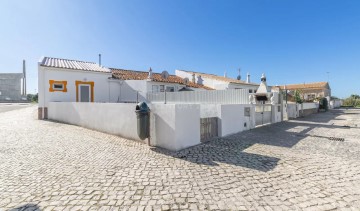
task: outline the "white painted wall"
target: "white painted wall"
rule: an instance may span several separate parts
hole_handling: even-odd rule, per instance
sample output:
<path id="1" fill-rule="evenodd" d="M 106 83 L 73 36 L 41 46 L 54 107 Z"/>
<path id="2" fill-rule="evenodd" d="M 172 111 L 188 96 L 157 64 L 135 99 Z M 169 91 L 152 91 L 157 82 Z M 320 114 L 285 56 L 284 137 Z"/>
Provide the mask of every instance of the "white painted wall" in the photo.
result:
<path id="1" fill-rule="evenodd" d="M 333 109 L 334 108 L 338 108 L 342 106 L 342 100 L 334 99 L 336 100 L 331 100 L 329 104 L 329 108 Z"/>
<path id="2" fill-rule="evenodd" d="M 87 71 L 80 71 L 67 69 L 57 68 L 51 68 L 39 66 L 38 72 L 39 78 L 38 82 L 39 100 L 39 107 L 48 107 L 48 102 L 76 102 L 76 87 L 75 82 L 76 80 L 83 81 L 94 81 L 94 102 L 109 102 L 110 98 L 109 83 L 108 78 L 111 77 L 111 73 L 107 73 Z M 67 92 L 49 92 L 50 85 L 49 80 L 63 81 L 67 81 Z"/>
<path id="3" fill-rule="evenodd" d="M 203 85 L 210 87 L 217 90 L 234 89 L 248 89 L 257 90 L 258 86 L 259 85 L 249 84 L 241 84 L 231 83 L 224 81 L 219 80 L 207 77 L 201 74 L 196 74 L 195 78 L 197 81 L 197 76 L 200 75 L 202 76 L 203 81 Z M 183 78 L 187 77 L 191 82 L 192 80 L 192 73 L 180 70 L 175 70 L 175 74 L 180 77 Z"/>
<path id="4" fill-rule="evenodd" d="M 174 87 L 174 91 L 176 92 L 180 89 L 186 86 L 184 85 L 183 85 L 175 83 L 168 83 L 160 82 L 152 81 L 148 81 L 147 86 L 147 90 L 148 92 L 152 92 L 153 91 L 152 89 L 152 85 L 165 85 L 163 86 L 167 87 L 165 86 Z"/>
<path id="5" fill-rule="evenodd" d="M 240 132 L 245 130 L 249 130 L 250 129 L 255 128 L 255 108 L 253 105 L 247 104 L 230 104 L 226 105 L 218 105 L 218 111 L 217 111 L 219 115 L 219 129 L 218 134 L 222 137 Z M 246 107 L 250 107 L 250 117 L 245 117 L 244 114 L 244 108 Z M 246 123 L 246 127 L 245 128 L 244 123 Z"/>
<path id="6" fill-rule="evenodd" d="M 288 118 L 295 118 L 299 117 L 299 113 L 298 104 L 294 104 L 296 103 L 292 104 L 287 104 L 287 114 Z"/>
<path id="7" fill-rule="evenodd" d="M 153 114 L 151 119 L 151 123 L 152 127 L 156 127 L 151 130 L 152 142 L 151 140 L 152 145 L 164 148 L 175 151 L 199 144 L 200 144 L 200 105 L 192 104 L 151 104 L 150 107 Z"/>
<path id="8" fill-rule="evenodd" d="M 214 89 L 220 90 L 227 89 L 229 84 L 229 82 L 220 81 L 209 78 L 206 78 L 202 76 L 203 81 L 203 85 L 210 87 Z M 191 73 L 184 71 L 179 70 L 175 70 L 175 75 L 180 76 L 178 77 L 185 78 L 185 77 L 189 78 L 190 81 L 192 81 L 192 73 Z M 196 74 L 195 77 L 196 81 L 194 82 L 197 82 L 197 76 L 202 74 Z"/>
<path id="9" fill-rule="evenodd" d="M 230 89 L 248 89 L 252 90 L 252 93 L 256 93 L 254 92 L 258 89 L 259 85 L 247 84 L 240 84 L 230 83 L 228 87 Z"/>
<path id="10" fill-rule="evenodd" d="M 142 141 L 138 138 L 137 131 L 137 122 L 135 110 L 136 104 L 120 103 L 90 103 L 68 102 L 48 102 L 48 118 L 54 120 L 80 126 L 91 129 L 116 135 L 134 140 Z"/>
<path id="11" fill-rule="evenodd" d="M 135 111 L 136 104 L 126 103 L 90 103 L 68 102 L 48 102 L 48 119 L 76 125 L 119 136 L 134 140 L 141 141 L 137 134 L 137 119 Z M 200 106 L 186 104 L 182 105 L 168 104 L 149 105 L 151 109 L 151 121 L 150 125 L 151 141 L 151 145 L 160 147 L 175 151 L 183 149 L 200 143 Z"/>
<path id="12" fill-rule="evenodd" d="M 145 80 L 126 80 L 122 83 L 121 88 L 121 93 L 120 102 L 136 102 L 138 98 L 138 103 L 139 102 L 144 101 L 146 101 L 147 83 L 147 81 Z M 138 97 L 137 96 L 137 91 L 138 93 Z"/>
<path id="13" fill-rule="evenodd" d="M 200 104 L 200 118 L 218 117 L 219 117 L 218 110 L 218 104 Z"/>

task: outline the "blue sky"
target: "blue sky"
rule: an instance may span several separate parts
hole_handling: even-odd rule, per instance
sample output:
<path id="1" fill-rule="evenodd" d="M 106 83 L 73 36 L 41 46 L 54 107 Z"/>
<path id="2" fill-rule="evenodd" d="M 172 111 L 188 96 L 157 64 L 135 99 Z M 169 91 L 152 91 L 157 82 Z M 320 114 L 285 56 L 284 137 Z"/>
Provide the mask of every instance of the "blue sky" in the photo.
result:
<path id="1" fill-rule="evenodd" d="M 340 0 L 336 1 L 326 0 L 303 0 L 299 1 L 279 0 L 238 0 L 234 1 L 202 0 L 163 0 L 145 1 L 133 0 L 129 1 L 83 0 L 22 0 L 1 0 L 0 5 L 0 72 L 21 72 L 23 59 L 27 60 L 28 80 L 28 92 L 34 92 L 37 88 L 37 62 L 41 56 L 48 56 L 97 62 L 99 53 L 103 54 L 102 59 L 104 66 L 138 70 L 148 70 L 151 66 L 156 73 L 166 70 L 173 74 L 175 69 L 182 69 L 223 75 L 226 70 L 228 77 L 237 77 L 237 68 L 241 68 L 243 80 L 250 72 L 252 82 L 260 82 L 261 72 L 266 74 L 270 85 L 326 81 L 328 72 L 333 95 L 340 97 L 345 97 L 353 93 L 360 94 L 360 1 Z"/>

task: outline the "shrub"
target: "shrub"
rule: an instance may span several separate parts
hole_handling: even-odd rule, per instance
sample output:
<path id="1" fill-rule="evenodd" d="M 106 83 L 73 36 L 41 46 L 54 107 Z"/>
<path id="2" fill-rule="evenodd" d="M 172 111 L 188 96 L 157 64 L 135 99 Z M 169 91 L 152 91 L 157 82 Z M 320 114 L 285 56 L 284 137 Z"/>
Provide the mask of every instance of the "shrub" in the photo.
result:
<path id="1" fill-rule="evenodd" d="M 319 109 L 324 109 L 326 112 L 328 109 L 328 102 L 327 98 L 322 98 L 321 100 L 320 98 L 319 105 Z"/>

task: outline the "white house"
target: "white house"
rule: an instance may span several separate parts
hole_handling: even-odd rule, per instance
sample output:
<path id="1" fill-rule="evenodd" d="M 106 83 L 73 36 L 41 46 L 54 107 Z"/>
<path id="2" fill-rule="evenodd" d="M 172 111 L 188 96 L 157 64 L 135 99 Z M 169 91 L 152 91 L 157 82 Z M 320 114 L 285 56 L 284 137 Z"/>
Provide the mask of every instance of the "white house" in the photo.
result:
<path id="1" fill-rule="evenodd" d="M 247 80 L 245 81 L 240 80 L 240 76 L 236 79 L 229 78 L 225 76 L 219 76 L 212 74 L 203 73 L 181 70 L 176 70 L 175 72 L 177 77 L 178 76 L 182 78 L 188 78 L 190 81 L 199 83 L 216 90 L 235 89 L 249 89 L 249 93 L 255 93 L 259 85 L 259 84 L 250 82 L 250 76 L 251 75 L 247 74 Z"/>
<path id="2" fill-rule="evenodd" d="M 49 102 L 108 102 L 110 97 L 109 86 L 109 79 L 112 75 L 110 69 L 104 67 L 92 62 L 88 62 L 73 60 L 55 58 L 47 57 L 43 57 L 38 64 L 38 82 L 39 104 L 39 119 L 47 118 L 47 108 Z"/>
<path id="3" fill-rule="evenodd" d="M 190 82 L 174 75 L 169 75 L 166 71 L 161 74 L 157 73 L 152 73 L 151 69 L 147 72 L 118 69 L 105 67 L 93 62 L 87 62 L 75 60 L 64 59 L 47 57 L 43 57 L 38 64 L 38 79 L 39 101 L 39 119 L 47 119 L 47 110 L 49 102 L 133 102 L 146 101 L 146 92 L 159 92 L 168 91 L 166 92 L 205 90 L 212 89 L 203 85 Z"/>

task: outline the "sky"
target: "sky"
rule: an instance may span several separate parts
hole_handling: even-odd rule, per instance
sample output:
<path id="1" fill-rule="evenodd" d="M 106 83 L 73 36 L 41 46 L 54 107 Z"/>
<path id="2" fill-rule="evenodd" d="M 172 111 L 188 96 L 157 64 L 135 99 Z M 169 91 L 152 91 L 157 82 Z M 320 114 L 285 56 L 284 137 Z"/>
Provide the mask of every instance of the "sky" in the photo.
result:
<path id="1" fill-rule="evenodd" d="M 102 53 L 102 66 L 146 71 L 151 67 L 155 73 L 165 70 L 171 73 L 178 69 L 222 75 L 226 72 L 228 77 L 236 78 L 240 67 L 242 79 L 246 79 L 246 73 L 250 73 L 252 82 L 260 82 L 261 73 L 266 73 L 268 85 L 276 85 L 329 81 L 333 96 L 344 98 L 352 94 L 360 94 L 360 1 L 356 0 L 291 0 L 169 0 L 135 0 L 127 1 L 113 0 L 0 0 L 0 72 L 22 72 L 22 59 L 27 61 L 27 89 L 29 93 L 37 93 L 37 65 L 40 58 L 44 56 L 98 62 L 98 53 Z"/>

